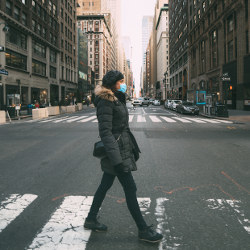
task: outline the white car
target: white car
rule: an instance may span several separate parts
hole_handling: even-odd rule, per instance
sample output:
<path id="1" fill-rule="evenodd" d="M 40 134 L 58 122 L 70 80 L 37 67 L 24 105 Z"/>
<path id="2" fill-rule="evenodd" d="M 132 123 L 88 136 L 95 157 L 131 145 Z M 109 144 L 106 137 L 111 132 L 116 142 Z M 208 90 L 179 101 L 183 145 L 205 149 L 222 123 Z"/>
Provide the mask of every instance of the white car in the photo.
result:
<path id="1" fill-rule="evenodd" d="M 182 103 L 182 101 L 180 100 L 172 100 L 171 104 L 170 105 L 170 109 L 175 111 L 176 110 L 178 105 Z"/>
<path id="2" fill-rule="evenodd" d="M 154 100 L 153 105 L 158 106 L 160 106 L 160 101 L 158 100 Z"/>
<path id="3" fill-rule="evenodd" d="M 169 109 L 171 104 L 171 100 L 166 100 L 165 103 L 165 108 Z"/>

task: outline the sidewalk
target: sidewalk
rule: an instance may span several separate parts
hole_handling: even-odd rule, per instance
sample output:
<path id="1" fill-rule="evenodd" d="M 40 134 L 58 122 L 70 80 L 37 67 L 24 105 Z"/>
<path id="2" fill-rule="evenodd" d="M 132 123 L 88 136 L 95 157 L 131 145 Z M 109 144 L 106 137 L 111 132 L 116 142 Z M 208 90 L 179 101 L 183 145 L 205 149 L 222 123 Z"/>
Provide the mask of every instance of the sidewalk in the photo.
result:
<path id="1" fill-rule="evenodd" d="M 250 123 L 250 111 L 236 110 L 228 110 L 229 116 L 228 118 L 222 117 L 213 116 L 207 115 L 203 113 L 200 113 L 201 116 L 210 117 L 208 118 L 222 119 L 229 120 L 237 122 L 245 122 Z"/>
<path id="2" fill-rule="evenodd" d="M 18 117 L 11 118 L 12 123 L 13 122 L 17 122 L 23 120 L 32 120 L 32 115 L 22 115 L 24 116 L 20 116 L 20 120 L 19 121 Z M 94 109 L 94 105 L 89 105 L 89 107 L 85 106 L 87 107 L 84 107 L 84 109 L 71 113 L 65 113 L 57 115 L 54 115 L 56 116 L 54 117 L 59 116 L 67 114 L 71 114 L 80 112 L 84 112 L 87 111 L 92 110 Z M 6 122 L 9 123 L 9 121 Z M 48 116 L 51 117 L 53 116 Z"/>

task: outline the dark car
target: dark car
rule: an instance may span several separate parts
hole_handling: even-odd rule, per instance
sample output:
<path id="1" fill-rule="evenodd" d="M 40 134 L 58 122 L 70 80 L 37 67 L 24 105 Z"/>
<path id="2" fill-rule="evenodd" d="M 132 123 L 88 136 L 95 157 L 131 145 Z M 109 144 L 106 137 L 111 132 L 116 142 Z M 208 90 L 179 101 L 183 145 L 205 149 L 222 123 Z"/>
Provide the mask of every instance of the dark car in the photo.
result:
<path id="1" fill-rule="evenodd" d="M 145 105 L 149 106 L 150 102 L 150 99 L 145 97 L 145 99 L 144 97 L 141 103 L 141 106 Z"/>
<path id="2" fill-rule="evenodd" d="M 183 101 L 182 103 L 177 106 L 177 112 L 183 114 L 191 114 L 198 115 L 199 113 L 199 107 L 195 105 L 191 102 Z"/>

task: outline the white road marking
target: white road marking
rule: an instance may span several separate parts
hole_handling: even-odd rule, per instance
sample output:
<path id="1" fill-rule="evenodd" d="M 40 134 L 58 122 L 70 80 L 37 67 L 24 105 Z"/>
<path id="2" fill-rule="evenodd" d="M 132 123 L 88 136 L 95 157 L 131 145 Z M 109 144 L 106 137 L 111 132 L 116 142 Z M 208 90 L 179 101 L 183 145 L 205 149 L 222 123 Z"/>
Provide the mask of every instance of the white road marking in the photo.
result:
<path id="1" fill-rule="evenodd" d="M 189 118 L 185 117 L 185 119 L 198 123 L 203 123 L 203 124 L 207 122 L 201 120 L 197 118 Z"/>
<path id="2" fill-rule="evenodd" d="M 175 119 L 180 121 L 184 123 L 191 123 L 191 122 L 185 119 L 181 118 L 173 117 Z"/>
<path id="3" fill-rule="evenodd" d="M 160 119 L 155 116 L 149 116 L 151 120 L 155 123 L 163 122 L 160 120 Z"/>
<path id="4" fill-rule="evenodd" d="M 144 116 L 140 115 L 138 115 L 137 120 L 137 122 L 146 122 L 146 120 Z"/>
<path id="5" fill-rule="evenodd" d="M 40 123 L 47 123 L 53 121 L 61 120 L 62 118 L 62 117 L 58 118 L 54 118 L 41 121 L 38 122 Z M 63 118 L 68 118 L 70 116 L 66 116 Z"/>
<path id="6" fill-rule="evenodd" d="M 98 122 L 98 119 L 95 119 L 95 120 L 91 122 L 96 123 Z"/>
<path id="7" fill-rule="evenodd" d="M 167 122 L 172 123 L 176 123 L 176 121 L 167 117 L 161 116 L 159 116 Z"/>
<path id="8" fill-rule="evenodd" d="M 129 122 L 132 122 L 134 115 L 129 115 Z"/>
<path id="9" fill-rule="evenodd" d="M 209 203 L 208 206 L 211 209 L 216 210 L 228 210 L 228 205 L 234 210 L 234 214 L 235 214 L 238 221 L 241 224 L 248 234 L 250 234 L 250 220 L 246 218 L 245 214 L 244 213 L 240 207 L 241 201 L 237 200 L 233 200 L 217 199 L 208 199 L 207 202 Z"/>
<path id="10" fill-rule="evenodd" d="M 149 198 L 137 198 L 140 208 L 141 212 L 142 210 L 143 215 L 146 215 L 150 213 L 148 210 L 149 210 L 151 203 L 151 199 Z"/>
<path id="11" fill-rule="evenodd" d="M 94 116 L 89 117 L 79 121 L 77 121 L 83 123 L 96 119 L 97 118 L 95 114 Z"/>
<path id="12" fill-rule="evenodd" d="M 0 232 L 8 225 L 18 216 L 23 212 L 25 208 L 31 204 L 37 197 L 37 195 L 29 194 L 22 195 L 16 194 L 11 194 L 10 197 L 0 203 Z"/>
<path id="13" fill-rule="evenodd" d="M 76 116 L 70 116 L 72 117 L 64 118 L 60 119 L 56 121 L 52 121 L 53 123 L 57 123 L 68 120 L 78 117 Z"/>
<path id="14" fill-rule="evenodd" d="M 217 121 L 212 119 L 207 119 L 199 118 L 200 120 L 208 122 L 209 123 L 218 124 L 221 123 Z"/>
<path id="15" fill-rule="evenodd" d="M 222 123 L 230 124 L 234 123 L 232 121 L 228 121 L 224 120 L 214 119 L 214 120 Z"/>
<path id="16" fill-rule="evenodd" d="M 88 197 L 78 196 L 67 196 L 64 200 L 61 206 L 57 209 L 48 222 L 43 228 L 41 232 L 37 235 L 28 249 L 51 249 L 56 250 L 66 249 L 83 250 L 85 249 L 91 234 L 91 230 L 85 230 L 83 226 L 85 220 L 88 214 L 90 207 L 92 203 L 93 197 L 89 196 Z"/>
<path id="17" fill-rule="evenodd" d="M 164 237 L 163 238 L 159 245 L 159 250 L 168 249 L 176 249 L 181 245 L 177 242 L 181 240 L 181 238 L 173 236 L 173 232 L 171 232 L 168 220 L 167 212 L 165 208 L 165 203 L 170 200 L 166 198 L 157 198 L 156 201 L 155 215 L 156 217 L 157 223 L 158 221 L 157 230 L 158 232 L 163 234 Z"/>
<path id="18" fill-rule="evenodd" d="M 77 117 L 66 121 L 68 123 L 69 123 L 79 120 L 83 118 L 86 118 L 88 116 L 79 116 L 81 117 Z"/>

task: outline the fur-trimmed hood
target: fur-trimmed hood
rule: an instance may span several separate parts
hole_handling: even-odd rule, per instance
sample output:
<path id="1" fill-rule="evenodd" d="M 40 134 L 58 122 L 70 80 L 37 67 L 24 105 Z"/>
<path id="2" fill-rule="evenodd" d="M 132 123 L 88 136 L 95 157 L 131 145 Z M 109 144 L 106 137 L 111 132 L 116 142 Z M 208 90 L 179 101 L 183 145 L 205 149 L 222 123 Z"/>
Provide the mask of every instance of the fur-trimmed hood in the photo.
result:
<path id="1" fill-rule="evenodd" d="M 98 96 L 99 98 L 113 102 L 118 100 L 114 93 L 113 94 L 112 90 L 105 87 L 101 85 L 97 85 L 94 92 L 95 92 L 96 97 Z"/>

